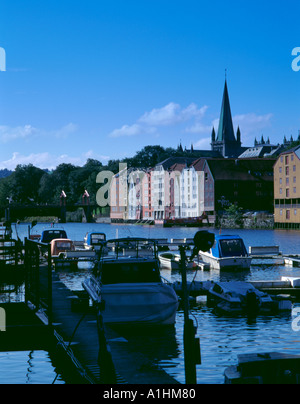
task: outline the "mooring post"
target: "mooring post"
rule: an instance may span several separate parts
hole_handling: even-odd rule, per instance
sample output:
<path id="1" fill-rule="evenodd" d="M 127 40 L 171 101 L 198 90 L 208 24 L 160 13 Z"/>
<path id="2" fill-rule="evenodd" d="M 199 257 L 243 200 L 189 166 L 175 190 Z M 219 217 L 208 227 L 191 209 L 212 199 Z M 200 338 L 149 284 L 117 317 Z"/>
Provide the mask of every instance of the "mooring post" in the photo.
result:
<path id="1" fill-rule="evenodd" d="M 196 330 L 192 319 L 189 318 L 189 297 L 187 289 L 186 264 L 185 246 L 179 246 L 181 261 L 182 287 L 183 293 L 184 315 L 184 351 L 185 373 L 186 384 L 197 384 L 196 369 L 196 364 L 200 362 L 200 358 L 199 339 L 196 339 L 195 336 Z"/>
<path id="2" fill-rule="evenodd" d="M 111 354 L 110 349 L 107 344 L 105 333 L 102 313 L 103 307 L 103 302 L 95 304 L 97 312 L 97 327 L 98 331 L 99 347 L 98 362 L 100 370 L 101 378 L 102 382 L 106 384 L 116 384 L 116 374 Z"/>

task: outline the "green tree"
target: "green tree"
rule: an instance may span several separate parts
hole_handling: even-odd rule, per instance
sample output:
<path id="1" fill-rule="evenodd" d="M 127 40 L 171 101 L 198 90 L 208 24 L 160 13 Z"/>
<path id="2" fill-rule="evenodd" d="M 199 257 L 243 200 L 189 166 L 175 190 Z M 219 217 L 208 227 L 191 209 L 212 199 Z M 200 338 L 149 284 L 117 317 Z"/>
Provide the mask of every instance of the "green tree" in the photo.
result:
<path id="1" fill-rule="evenodd" d="M 39 186 L 41 178 L 44 174 L 43 170 L 36 167 L 31 164 L 27 165 L 18 165 L 15 170 L 14 175 L 12 179 L 12 195 L 11 195 L 15 202 L 26 204 L 34 202 L 39 202 Z"/>
<path id="2" fill-rule="evenodd" d="M 227 213 L 228 218 L 233 220 L 235 224 L 240 226 L 242 224 L 243 210 L 242 208 L 234 204 L 232 204 L 227 208 L 225 209 L 226 215 Z"/>

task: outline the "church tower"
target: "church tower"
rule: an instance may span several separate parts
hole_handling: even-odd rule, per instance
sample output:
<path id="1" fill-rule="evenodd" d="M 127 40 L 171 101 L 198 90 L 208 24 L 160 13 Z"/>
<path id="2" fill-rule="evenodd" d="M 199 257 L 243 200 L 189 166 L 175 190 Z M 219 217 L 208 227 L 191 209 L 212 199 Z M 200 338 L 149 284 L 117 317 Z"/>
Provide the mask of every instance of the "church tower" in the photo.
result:
<path id="1" fill-rule="evenodd" d="M 227 81 L 225 78 L 225 83 L 222 103 L 219 124 L 217 135 L 215 132 L 215 129 L 213 128 L 211 139 L 211 147 L 212 151 L 217 151 L 221 153 L 225 157 L 237 157 L 242 153 L 241 146 L 241 135 L 239 127 L 237 133 L 237 137 L 235 137 L 232 120 L 231 110 L 230 105 L 227 85 Z"/>

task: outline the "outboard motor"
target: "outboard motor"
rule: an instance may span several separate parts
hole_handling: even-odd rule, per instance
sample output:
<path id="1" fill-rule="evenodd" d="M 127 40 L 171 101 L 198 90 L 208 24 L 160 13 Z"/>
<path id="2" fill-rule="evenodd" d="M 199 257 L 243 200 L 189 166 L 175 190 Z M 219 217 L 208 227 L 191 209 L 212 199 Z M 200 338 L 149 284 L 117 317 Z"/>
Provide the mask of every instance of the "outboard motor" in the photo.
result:
<path id="1" fill-rule="evenodd" d="M 246 308 L 247 312 L 251 314 L 256 314 L 259 310 L 259 300 L 255 292 L 250 290 L 248 290 L 246 294 L 246 300 L 245 298 Z"/>
<path id="2" fill-rule="evenodd" d="M 205 230 L 203 230 L 197 232 L 194 237 L 194 246 L 192 254 L 190 258 L 190 261 L 192 261 L 194 257 L 198 254 L 200 250 L 204 252 L 208 251 L 213 245 L 215 241 L 215 235 Z"/>

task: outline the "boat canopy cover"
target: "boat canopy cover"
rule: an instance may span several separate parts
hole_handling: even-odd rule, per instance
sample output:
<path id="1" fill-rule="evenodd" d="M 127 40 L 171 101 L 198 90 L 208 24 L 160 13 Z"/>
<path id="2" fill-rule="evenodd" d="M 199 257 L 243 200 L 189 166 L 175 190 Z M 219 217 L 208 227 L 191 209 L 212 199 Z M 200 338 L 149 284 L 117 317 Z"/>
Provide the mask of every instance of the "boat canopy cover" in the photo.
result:
<path id="1" fill-rule="evenodd" d="M 110 261 L 103 261 L 101 269 L 101 283 L 105 285 L 108 284 L 131 283 L 156 283 L 161 281 L 159 269 L 158 265 L 157 260 L 150 260 L 146 261 L 142 260 L 139 261 L 135 259 L 131 260 L 126 259 L 123 263 L 120 259 L 116 264 L 116 260 Z"/>
<path id="2" fill-rule="evenodd" d="M 236 235 L 215 235 L 215 242 L 211 250 L 212 255 L 217 258 L 229 257 L 240 256 L 248 256 L 247 251 L 243 241 L 241 237 Z"/>
<path id="3" fill-rule="evenodd" d="M 159 262 L 157 252 L 157 243 L 155 240 L 140 238 L 122 238 L 118 239 L 112 239 L 102 243 L 100 254 L 100 260 L 98 270 L 98 275 L 100 275 L 102 284 L 129 283 L 160 282 Z"/>

